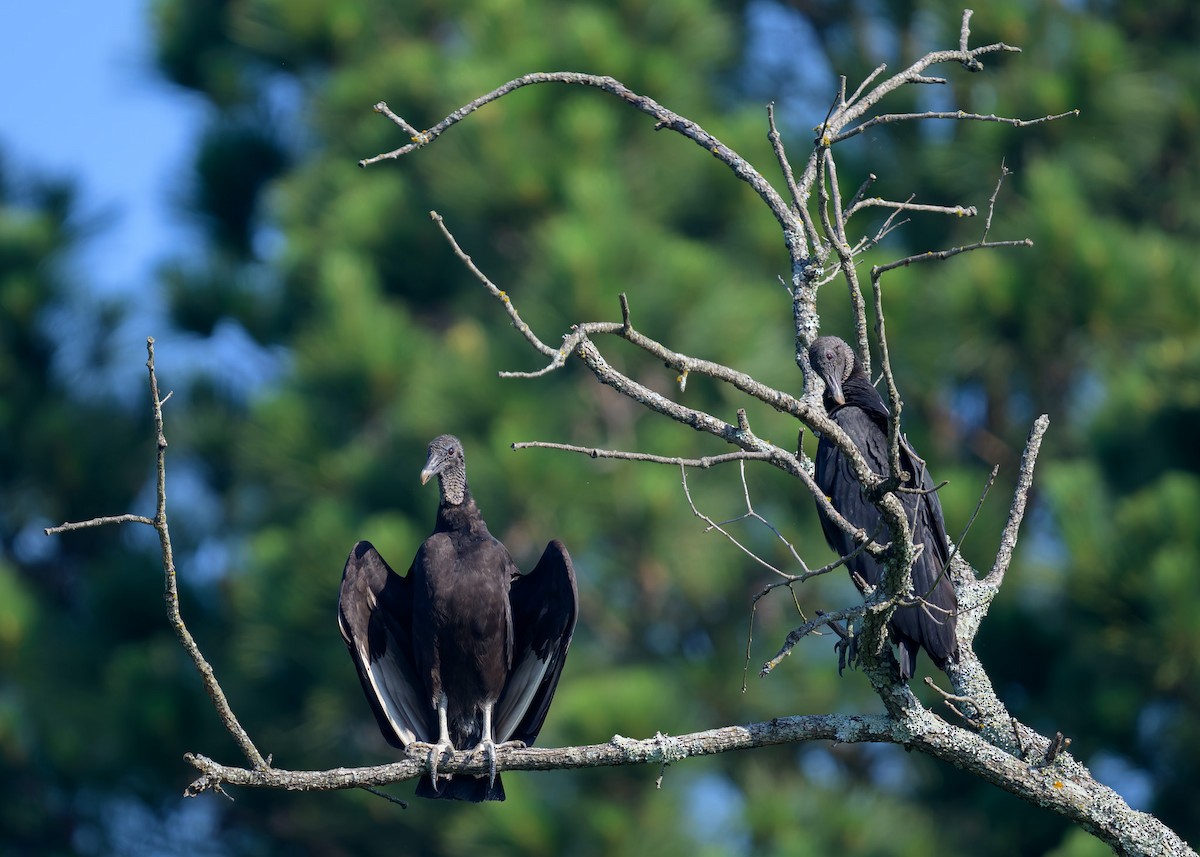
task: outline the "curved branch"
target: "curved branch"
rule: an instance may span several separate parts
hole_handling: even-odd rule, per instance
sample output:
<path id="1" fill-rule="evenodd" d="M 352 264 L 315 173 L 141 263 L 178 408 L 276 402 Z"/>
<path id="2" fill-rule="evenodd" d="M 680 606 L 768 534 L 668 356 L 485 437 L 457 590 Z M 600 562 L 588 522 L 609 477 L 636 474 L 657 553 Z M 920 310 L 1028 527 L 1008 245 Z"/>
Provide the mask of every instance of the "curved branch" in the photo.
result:
<path id="1" fill-rule="evenodd" d="M 385 160 L 393 160 L 429 144 L 447 130 L 480 108 L 525 86 L 547 83 L 559 83 L 597 88 L 616 97 L 656 120 L 655 130 L 666 128 L 682 135 L 708 151 L 756 191 L 786 231 L 795 231 L 799 225 L 796 216 L 773 186 L 749 163 L 698 124 L 665 108 L 652 99 L 634 92 L 614 78 L 574 72 L 529 73 L 512 80 L 459 108 L 428 130 L 413 133 L 414 128 L 390 110 L 384 101 L 377 103 L 374 109 L 386 116 L 411 135 L 412 142 L 395 150 L 360 160 L 359 165 L 363 167 Z"/>

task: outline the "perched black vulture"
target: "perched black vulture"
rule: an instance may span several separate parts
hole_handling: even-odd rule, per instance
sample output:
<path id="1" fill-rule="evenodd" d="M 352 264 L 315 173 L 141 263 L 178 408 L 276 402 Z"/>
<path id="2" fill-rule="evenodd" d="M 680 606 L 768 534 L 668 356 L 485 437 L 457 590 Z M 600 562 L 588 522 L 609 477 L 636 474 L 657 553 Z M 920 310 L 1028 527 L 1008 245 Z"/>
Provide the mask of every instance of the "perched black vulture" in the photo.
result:
<path id="1" fill-rule="evenodd" d="M 454 436 L 442 435 L 432 441 L 420 482 L 439 476 L 440 500 L 433 534 L 422 543 L 406 576 L 396 575 L 370 543 L 362 540 L 352 550 L 344 570 L 339 599 L 339 627 L 353 659 L 366 696 L 386 740 L 398 749 L 429 746 L 433 775 L 421 778 L 416 792 L 419 796 L 473 801 L 504 800 L 503 784 L 495 771 L 495 746 L 511 741 L 531 746 L 540 731 L 559 679 L 576 622 L 578 599 L 572 562 L 561 541 L 550 541 L 533 572 L 521 575 L 504 545 L 491 535 L 468 489 L 462 445 Z M 492 776 L 437 776 L 436 762 L 450 748 L 486 752 Z"/>
<path id="2" fill-rule="evenodd" d="M 911 476 L 901 487 L 926 489 L 927 494 L 899 493 L 911 528 L 914 545 L 924 545 L 912 568 L 913 592 L 927 603 L 896 609 L 888 626 L 899 650 L 900 675 L 906 680 L 912 677 L 919 647 L 923 647 L 940 670 L 959 657 L 956 636 L 957 603 L 955 591 L 944 569 L 949 560 L 948 543 L 941 506 L 925 464 L 902 438 L 900 446 L 900 468 Z M 825 382 L 824 404 L 830 416 L 852 440 L 876 474 L 889 475 L 887 431 L 889 410 L 849 345 L 838 337 L 828 336 L 817 339 L 808 350 L 812 367 Z M 835 509 L 854 526 L 861 528 L 881 544 L 889 541 L 888 531 L 879 529 L 882 518 L 877 508 L 870 503 L 841 452 L 827 437 L 820 438 L 816 460 L 816 481 Z M 846 563 L 856 583 L 878 586 L 883 576 L 883 566 L 866 551 Z M 842 556 L 849 555 L 857 546 L 851 537 L 826 517 L 818 505 L 824 535 L 831 548 Z"/>

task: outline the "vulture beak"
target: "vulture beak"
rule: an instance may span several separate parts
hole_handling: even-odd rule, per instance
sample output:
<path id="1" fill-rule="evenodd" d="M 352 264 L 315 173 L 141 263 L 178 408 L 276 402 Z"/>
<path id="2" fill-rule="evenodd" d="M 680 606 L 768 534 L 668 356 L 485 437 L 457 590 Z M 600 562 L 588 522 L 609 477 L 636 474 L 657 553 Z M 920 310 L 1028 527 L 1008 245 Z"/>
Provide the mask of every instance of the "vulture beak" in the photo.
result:
<path id="1" fill-rule="evenodd" d="M 844 395 L 839 382 L 836 378 L 823 376 L 826 385 L 825 396 L 832 399 L 839 405 L 845 405 L 845 400 Z"/>
<path id="2" fill-rule="evenodd" d="M 444 462 L 435 451 L 431 451 L 425 464 L 419 475 L 421 484 L 424 485 L 435 475 L 439 472 Z"/>

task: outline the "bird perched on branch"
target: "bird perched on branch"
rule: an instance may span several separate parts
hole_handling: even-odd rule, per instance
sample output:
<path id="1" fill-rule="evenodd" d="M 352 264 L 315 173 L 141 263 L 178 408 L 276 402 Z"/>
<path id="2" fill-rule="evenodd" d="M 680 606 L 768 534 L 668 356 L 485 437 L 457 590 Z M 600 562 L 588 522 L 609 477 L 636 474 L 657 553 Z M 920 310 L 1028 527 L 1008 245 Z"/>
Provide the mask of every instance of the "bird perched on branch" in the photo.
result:
<path id="1" fill-rule="evenodd" d="M 906 680 L 912 677 L 919 648 L 923 647 L 940 670 L 959 657 L 956 633 L 957 598 L 946 571 L 949 554 L 942 509 L 925 463 L 902 437 L 899 450 L 899 467 L 907 476 L 900 487 L 914 491 L 898 492 L 918 553 L 912 568 L 912 590 L 904 595 L 919 599 L 918 603 L 897 608 L 889 621 L 889 631 L 898 648 L 901 677 Z M 859 450 L 874 474 L 889 476 L 888 429 L 889 410 L 848 343 L 835 336 L 818 338 L 809 348 L 810 363 L 825 383 L 824 403 L 831 419 L 839 425 Z M 816 481 L 832 505 L 847 521 L 881 544 L 890 542 L 890 531 L 882 525 L 881 513 L 869 499 L 856 478 L 848 460 L 828 437 L 821 437 L 816 458 Z M 885 569 L 879 560 L 864 550 L 845 562 L 858 589 L 879 586 Z M 848 556 L 858 547 L 853 538 L 833 522 L 818 505 L 823 532 L 830 547 L 841 556 Z"/>
<path id="2" fill-rule="evenodd" d="M 572 561 L 561 542 L 551 540 L 533 571 L 522 576 L 504 545 L 491 535 L 468 488 L 462 443 L 451 435 L 442 435 L 431 441 L 420 483 L 438 477 L 440 498 L 434 530 L 419 549 L 406 576 L 397 575 L 368 541 L 357 542 L 345 565 L 339 599 L 339 626 L 385 740 L 399 749 L 428 749 L 431 771 L 418 782 L 417 796 L 471 801 L 504 800 L 503 784 L 496 772 L 496 748 L 505 744 L 531 746 L 541 729 L 560 676 L 576 622 L 578 597 Z M 489 763 L 489 776 L 437 775 L 437 761 L 450 749 L 483 751 Z"/>

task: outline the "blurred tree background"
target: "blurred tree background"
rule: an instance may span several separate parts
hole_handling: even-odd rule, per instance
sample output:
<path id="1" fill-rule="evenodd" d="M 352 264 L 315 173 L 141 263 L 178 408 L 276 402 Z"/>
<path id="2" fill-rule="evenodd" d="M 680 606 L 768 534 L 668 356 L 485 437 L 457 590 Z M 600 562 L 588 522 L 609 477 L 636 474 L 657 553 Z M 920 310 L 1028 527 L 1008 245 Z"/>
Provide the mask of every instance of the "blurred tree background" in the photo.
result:
<path id="1" fill-rule="evenodd" d="M 581 626 L 541 743 L 550 746 L 692 730 L 797 713 L 879 710 L 860 675 L 837 678 L 831 642 L 811 639 L 765 681 L 754 676 L 797 619 L 786 593 L 759 605 L 743 694 L 749 600 L 768 576 L 690 514 L 675 471 L 507 447 L 535 438 L 684 455 L 722 452 L 716 441 L 641 413 L 574 366 L 535 381 L 497 379 L 496 370 L 540 367 L 501 310 L 453 257 L 427 216 L 432 208 L 547 342 L 579 320 L 618 319 L 617 293 L 627 291 L 638 328 L 681 352 L 726 363 L 798 393 L 784 255 L 775 223 L 753 193 L 695 147 L 599 92 L 546 86 L 522 90 L 482 110 L 424 151 L 361 171 L 355 161 L 408 141 L 369 106 L 382 99 L 419 127 L 523 72 L 567 69 L 609 75 L 698 122 L 775 178 L 762 105 L 773 99 L 798 164 L 844 73 L 852 87 L 882 61 L 894 70 L 928 50 L 957 45 L 961 7 L 946 3 L 674 0 L 395 4 L 372 0 L 157 0 L 153 10 L 160 74 L 212 108 L 185 185 L 198 248 L 164 264 L 155 286 L 168 300 L 174 329 L 158 331 L 161 380 L 168 390 L 168 497 L 187 618 L 252 738 L 281 767 L 314 768 L 390 761 L 334 625 L 339 570 L 353 541 L 367 537 L 401 570 L 432 525 L 436 493 L 416 482 L 429 438 L 447 430 L 465 439 L 472 487 L 492 529 L 527 568 L 550 536 L 565 540 L 580 572 Z M 885 110 L 958 108 L 1029 118 L 1079 107 L 1081 118 L 1029 128 L 946 122 L 879 127 L 842 148 L 844 194 L 874 171 L 878 196 L 985 208 L 1003 162 L 1015 172 L 1002 189 L 992 238 L 1032 237 L 1036 247 L 905 269 L 885 279 L 893 362 L 907 403 L 906 427 L 940 479 L 951 536 L 961 533 L 992 464 L 1002 475 L 963 549 L 975 566 L 990 566 L 1025 434 L 1037 413 L 1053 418 L 1018 559 L 977 646 L 1011 712 L 1044 732 L 1064 731 L 1098 777 L 1196 843 L 1200 758 L 1200 458 L 1194 438 L 1200 423 L 1200 155 L 1199 11 L 1186 0 L 1048 3 L 1026 0 L 978 12 L 971 43 L 1005 40 L 1026 52 L 993 57 L 977 76 L 947 66 L 950 86 L 899 92 Z M 509 801 L 480 807 L 421 802 L 404 810 L 365 793 L 301 795 L 247 791 L 183 801 L 186 750 L 240 762 L 163 617 L 156 544 L 148 530 L 102 529 L 45 539 L 47 524 L 151 508 L 152 438 L 145 389 L 114 397 L 59 370 L 66 347 L 106 372 L 105 334 L 131 307 L 95 299 L 71 260 L 80 243 L 69 186 L 0 169 L 0 846 L 11 854 L 366 854 L 703 855 L 1107 853 L 1087 835 L 999 790 L 896 747 L 803 745 L 686 762 L 666 772 L 637 768 L 506 776 Z M 233 327 L 285 367 L 276 381 L 248 396 L 229 380 L 243 354 L 168 371 L 172 343 Z M 747 469 L 754 504 L 816 564 L 828 555 L 808 496 L 777 472 Z M 680 394 L 670 372 L 617 342 L 611 356 L 650 387 L 728 417 L 745 401 L 698 377 Z M 976 241 L 983 223 L 914 215 L 875 259 Z M 696 503 L 719 520 L 744 511 L 736 469 L 692 475 Z M 799 592 L 805 610 L 836 607 L 854 595 L 839 574 Z M 850 333 L 846 296 L 837 282 L 822 292 L 823 332 Z M 749 405 L 754 430 L 786 447 L 797 429 L 791 420 Z M 786 551 L 763 529 L 737 524 L 739 535 L 781 565 Z"/>

